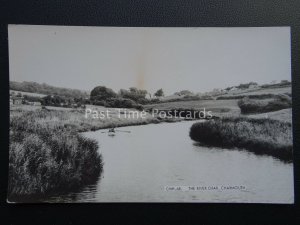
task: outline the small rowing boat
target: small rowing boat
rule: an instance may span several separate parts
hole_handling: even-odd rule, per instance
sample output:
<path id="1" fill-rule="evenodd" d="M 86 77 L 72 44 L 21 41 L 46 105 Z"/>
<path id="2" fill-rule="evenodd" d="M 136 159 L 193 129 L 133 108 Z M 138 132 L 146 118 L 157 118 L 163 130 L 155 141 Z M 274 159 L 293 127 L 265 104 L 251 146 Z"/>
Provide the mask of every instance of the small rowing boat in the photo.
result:
<path id="1" fill-rule="evenodd" d="M 116 134 L 116 132 L 123 132 L 130 133 L 130 131 L 117 130 L 113 128 L 111 128 L 107 131 L 101 132 L 102 133 L 108 133 L 108 136 L 115 136 Z"/>

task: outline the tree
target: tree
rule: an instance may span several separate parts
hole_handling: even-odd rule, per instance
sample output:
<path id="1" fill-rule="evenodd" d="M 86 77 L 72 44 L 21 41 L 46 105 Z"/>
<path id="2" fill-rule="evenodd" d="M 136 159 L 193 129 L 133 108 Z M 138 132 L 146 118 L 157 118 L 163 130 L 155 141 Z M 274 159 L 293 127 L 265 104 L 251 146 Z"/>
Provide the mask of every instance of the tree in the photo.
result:
<path id="1" fill-rule="evenodd" d="M 64 96 L 60 96 L 54 95 L 55 96 L 48 95 L 44 97 L 41 100 L 42 104 L 46 106 L 61 106 L 61 104 L 66 104 L 68 102 L 68 98 L 67 100 Z"/>
<path id="2" fill-rule="evenodd" d="M 24 95 L 23 97 L 25 98 L 23 99 L 31 102 L 40 102 L 41 101 L 41 97 L 36 96 Z"/>
<path id="3" fill-rule="evenodd" d="M 104 86 L 97 86 L 91 91 L 90 98 L 91 101 L 96 101 L 107 100 L 107 99 L 116 97 L 117 95 L 113 90 Z"/>
<path id="4" fill-rule="evenodd" d="M 154 95 L 154 96 L 159 97 L 165 96 L 164 95 L 164 93 L 162 89 L 160 89 L 156 91 Z"/>
<path id="5" fill-rule="evenodd" d="M 146 98 L 147 91 L 145 90 L 141 90 L 134 87 L 130 87 L 132 88 L 129 88 L 129 91 L 124 89 L 122 89 L 119 91 L 119 95 L 123 98 L 127 98 L 133 100 L 137 102 L 142 101 Z"/>
<path id="6" fill-rule="evenodd" d="M 138 89 L 134 87 L 132 87 L 128 90 L 133 94 L 135 94 L 139 96 L 139 98 L 145 98 L 147 93 L 147 91 L 145 90 Z"/>

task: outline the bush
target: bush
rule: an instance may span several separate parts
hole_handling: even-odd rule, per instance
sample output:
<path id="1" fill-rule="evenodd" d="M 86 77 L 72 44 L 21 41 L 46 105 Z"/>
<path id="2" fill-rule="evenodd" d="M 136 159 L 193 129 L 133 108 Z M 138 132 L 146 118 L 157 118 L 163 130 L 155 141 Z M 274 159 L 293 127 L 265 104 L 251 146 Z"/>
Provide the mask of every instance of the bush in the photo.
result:
<path id="1" fill-rule="evenodd" d="M 104 100 L 96 100 L 92 103 L 95 105 L 102 106 L 106 106 L 106 101 Z"/>
<path id="2" fill-rule="evenodd" d="M 122 98 L 110 98 L 105 101 L 96 101 L 95 104 L 100 105 L 107 107 L 118 108 L 135 108 L 139 110 L 142 110 L 143 108 L 143 106 L 130 99 Z"/>
<path id="3" fill-rule="evenodd" d="M 147 91 L 145 90 L 141 90 L 133 87 L 128 90 L 122 89 L 119 91 L 119 95 L 121 98 L 130 99 L 136 102 L 143 104 L 142 102 L 148 100 L 146 99 Z"/>
<path id="4" fill-rule="evenodd" d="M 236 147 L 242 149 L 246 149 L 259 154 L 264 154 L 271 155 L 283 160 L 290 161 L 292 160 L 292 128 L 291 123 L 268 119 L 253 119 L 241 117 L 239 118 L 226 118 L 206 121 L 193 124 L 190 130 L 190 136 L 192 140 L 199 142 L 203 144 L 213 146 L 225 148 L 232 148 Z"/>
<path id="5" fill-rule="evenodd" d="M 106 106 L 110 107 L 125 108 L 133 108 L 136 104 L 136 102 L 130 99 L 122 98 L 111 98 L 107 100 L 106 105 Z"/>
<path id="6" fill-rule="evenodd" d="M 280 94 L 281 95 L 276 95 L 272 100 L 267 102 L 263 102 L 258 100 L 251 100 L 247 97 L 244 98 L 238 101 L 238 105 L 241 109 L 241 113 L 245 114 L 250 113 L 261 113 L 275 111 L 288 108 L 291 108 L 292 104 L 292 100 L 291 99 L 288 95 Z"/>
<path id="7" fill-rule="evenodd" d="M 155 100 L 153 99 L 149 100 L 151 99 L 141 98 L 137 100 L 137 103 L 140 104 L 144 105 L 149 104 L 153 102 L 152 100 Z"/>
<path id="8" fill-rule="evenodd" d="M 67 129 L 59 123 L 50 122 L 51 112 L 43 110 L 37 110 L 36 112 L 30 111 L 20 116 L 11 117 L 10 132 L 10 140 L 8 197 L 9 201 L 18 201 L 22 199 L 29 199 L 33 196 L 41 198 L 54 193 L 64 192 L 70 190 L 77 189 L 89 183 L 96 182 L 102 170 L 102 160 L 101 156 L 98 152 L 98 145 L 96 141 L 85 138 L 73 131 Z"/>
<path id="9" fill-rule="evenodd" d="M 24 100 L 34 102 L 42 102 L 42 98 L 37 96 L 23 95 L 24 99 Z"/>

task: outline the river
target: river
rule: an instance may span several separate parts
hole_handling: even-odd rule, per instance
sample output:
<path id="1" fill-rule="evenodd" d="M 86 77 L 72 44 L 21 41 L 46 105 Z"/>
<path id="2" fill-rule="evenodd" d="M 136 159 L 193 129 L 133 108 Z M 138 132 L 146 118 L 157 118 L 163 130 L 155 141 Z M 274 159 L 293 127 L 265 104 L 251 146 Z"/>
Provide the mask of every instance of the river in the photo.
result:
<path id="1" fill-rule="evenodd" d="M 113 137 L 109 136 L 101 130 L 93 132 L 85 132 L 84 136 L 97 140 L 100 146 L 99 151 L 103 155 L 104 170 L 96 184 L 87 186 L 81 191 L 52 198 L 48 201 L 71 202 L 242 202 L 265 203 L 293 203 L 293 164 L 283 162 L 270 156 L 259 156 L 244 150 L 233 150 L 205 147 L 196 145 L 189 137 L 189 130 L 194 121 L 186 121 L 177 123 L 166 123 L 124 127 L 118 130 L 131 131 L 131 133 L 119 132 Z"/>

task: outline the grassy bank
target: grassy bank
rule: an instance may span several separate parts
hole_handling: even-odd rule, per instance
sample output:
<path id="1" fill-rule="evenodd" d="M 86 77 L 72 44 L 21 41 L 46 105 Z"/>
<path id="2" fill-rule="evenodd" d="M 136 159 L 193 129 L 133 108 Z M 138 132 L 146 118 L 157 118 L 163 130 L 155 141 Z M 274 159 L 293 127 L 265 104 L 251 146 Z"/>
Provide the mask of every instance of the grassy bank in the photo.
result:
<path id="1" fill-rule="evenodd" d="M 288 109 L 279 110 L 279 111 L 270 112 L 266 113 L 258 114 L 247 115 L 248 118 L 268 118 L 281 121 L 283 122 L 287 122 L 292 123 L 292 108 L 288 108 Z"/>
<path id="2" fill-rule="evenodd" d="M 60 121 L 67 118 L 66 111 L 49 111 L 45 110 L 25 111 L 17 111 L 11 111 L 10 126 L 10 139 L 9 170 L 8 201 L 13 201 L 26 200 L 30 201 L 33 196 L 42 198 L 50 194 L 65 191 L 77 189 L 86 184 L 96 182 L 102 170 L 102 160 L 101 156 L 98 152 L 98 145 L 96 141 L 85 138 L 80 135 L 76 131 L 68 129 L 64 123 L 60 123 Z"/>
<path id="3" fill-rule="evenodd" d="M 127 114 L 131 111 L 136 111 L 136 109 L 126 109 L 127 115 L 119 113 L 118 109 L 114 108 L 109 108 L 98 106 L 88 105 L 87 108 L 98 111 L 98 112 L 103 111 L 109 110 L 109 118 L 93 118 L 92 114 L 88 114 L 87 118 L 85 109 L 76 109 L 57 107 L 47 107 L 46 112 L 46 117 L 44 122 L 52 125 L 53 126 L 62 126 L 66 130 L 79 132 L 92 131 L 114 127 L 120 127 L 138 125 L 144 125 L 153 123 L 168 122 L 175 122 L 180 121 L 180 119 L 172 118 L 173 119 L 164 118 L 160 118 L 157 116 L 150 113 L 146 113 L 145 117 L 130 116 Z M 34 112 L 42 109 L 39 107 L 22 105 L 11 108 L 10 112 L 11 116 L 22 116 L 26 112 Z"/>
<path id="4" fill-rule="evenodd" d="M 56 107 L 47 107 L 45 110 L 39 107 L 24 105 L 11 106 L 10 113 L 10 143 L 9 166 L 9 176 L 8 201 L 30 201 L 30 199 L 44 198 L 45 196 L 76 189 L 82 187 L 86 184 L 96 182 L 102 170 L 102 158 L 98 151 L 98 144 L 93 140 L 85 138 L 79 134 L 79 132 L 90 131 L 107 128 L 165 122 L 173 122 L 176 120 L 155 118 L 147 112 L 146 118 L 127 118 L 116 109 L 109 108 L 110 112 L 110 119 L 96 119 L 89 116 L 85 118 L 85 110 Z M 96 106 L 88 106 L 96 110 L 106 110 L 107 108 Z"/>
<path id="5" fill-rule="evenodd" d="M 257 154 L 265 154 L 274 156 L 285 161 L 292 161 L 292 128 L 291 123 L 275 120 L 263 118 L 259 119 L 240 117 L 235 118 L 225 118 L 207 121 L 193 124 L 190 130 L 190 136 L 193 140 L 205 145 L 214 146 L 224 148 L 233 148 L 246 149 Z"/>

